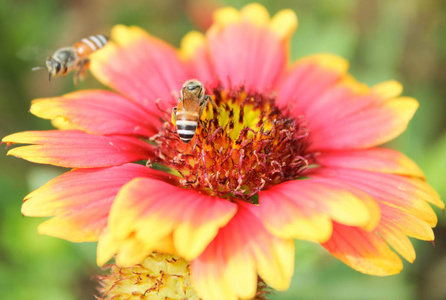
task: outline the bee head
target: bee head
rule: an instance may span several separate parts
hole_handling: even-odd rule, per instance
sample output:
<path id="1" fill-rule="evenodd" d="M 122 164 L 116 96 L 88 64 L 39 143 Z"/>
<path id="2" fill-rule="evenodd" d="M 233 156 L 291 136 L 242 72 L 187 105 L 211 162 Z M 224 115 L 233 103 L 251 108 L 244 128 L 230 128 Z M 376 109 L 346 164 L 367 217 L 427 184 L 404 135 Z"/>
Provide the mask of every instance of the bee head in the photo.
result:
<path id="1" fill-rule="evenodd" d="M 46 64 L 49 74 L 50 72 L 50 78 L 51 80 L 51 76 L 55 76 L 61 71 L 62 67 L 61 63 L 57 61 L 52 57 L 51 56 L 46 60 Z"/>
<path id="2" fill-rule="evenodd" d="M 193 79 L 194 80 L 189 80 L 184 83 L 181 92 L 181 96 L 183 99 L 184 93 L 190 94 L 194 94 L 192 95 L 196 96 L 201 102 L 204 98 L 205 94 L 205 90 L 202 84 L 202 83 L 197 80 Z"/>

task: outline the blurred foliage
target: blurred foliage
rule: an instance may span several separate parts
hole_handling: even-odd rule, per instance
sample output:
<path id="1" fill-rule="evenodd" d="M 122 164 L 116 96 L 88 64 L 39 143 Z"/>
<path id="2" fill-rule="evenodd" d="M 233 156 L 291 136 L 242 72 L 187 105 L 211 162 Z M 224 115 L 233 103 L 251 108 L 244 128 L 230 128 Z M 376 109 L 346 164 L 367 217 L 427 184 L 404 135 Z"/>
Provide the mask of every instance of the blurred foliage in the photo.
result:
<path id="1" fill-rule="evenodd" d="M 420 108 L 406 132 L 390 144 L 413 158 L 425 170 L 428 180 L 445 199 L 446 139 L 446 70 L 446 2 L 434 0 L 330 0 L 292 0 L 274 1 L 260 0 L 273 14 L 283 8 L 292 8 L 299 15 L 299 28 L 291 43 L 291 57 L 293 61 L 302 56 L 318 52 L 337 53 L 351 62 L 351 71 L 359 80 L 371 85 L 390 79 L 396 79 L 405 85 L 404 95 L 416 97 L 420 103 Z M 59 47 L 69 45 L 89 34 L 107 33 L 114 24 L 120 23 L 140 26 L 178 47 L 182 35 L 192 29 L 205 30 L 210 23 L 212 10 L 218 6 L 231 5 L 239 8 L 248 2 L 237 0 L 179 0 L 149 1 L 96 0 L 60 1 L 2 0 L 0 7 L 0 118 L 0 136 L 23 130 L 50 129 L 50 124 L 29 114 L 28 109 L 32 98 L 57 96 L 72 90 L 101 87 L 90 75 L 79 87 L 74 86 L 70 76 L 65 80 L 57 78 L 48 84 L 46 72 L 31 72 L 32 67 L 43 65 L 46 56 Z M 74 244 L 55 238 L 37 235 L 37 225 L 43 220 L 36 218 L 22 218 L 20 211 L 21 200 L 29 192 L 64 170 L 31 164 L 11 157 L 3 157 L 0 166 L 0 289 L 2 299 L 42 299 L 49 300 L 93 299 L 95 284 L 93 277 L 100 272 L 95 263 L 95 244 Z M 446 277 L 446 225 L 444 216 L 439 211 L 440 221 L 436 231 L 435 248 L 429 242 L 416 242 L 418 258 L 413 265 L 406 264 L 402 274 L 384 278 L 367 276 L 352 270 L 333 258 L 317 245 L 296 241 L 296 270 L 290 290 L 275 294 L 271 299 L 446 299 L 446 288 L 443 282 Z"/>

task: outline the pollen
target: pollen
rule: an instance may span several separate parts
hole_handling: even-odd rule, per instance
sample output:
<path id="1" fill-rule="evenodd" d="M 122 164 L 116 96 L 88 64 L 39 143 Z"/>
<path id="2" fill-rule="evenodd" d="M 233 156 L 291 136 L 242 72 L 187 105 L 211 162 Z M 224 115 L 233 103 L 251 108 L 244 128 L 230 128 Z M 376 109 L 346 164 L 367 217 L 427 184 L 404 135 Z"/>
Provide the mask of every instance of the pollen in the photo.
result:
<path id="1" fill-rule="evenodd" d="M 175 125 L 167 121 L 160 133 L 151 139 L 157 144 L 157 158 L 150 163 L 158 163 L 174 170 L 184 177 L 182 181 L 185 187 L 230 200 L 235 198 L 240 199 L 253 203 L 254 196 L 261 190 L 285 181 L 298 179 L 301 174 L 312 162 L 312 156 L 307 150 L 309 144 L 308 139 L 308 132 L 304 118 L 298 119 L 288 116 L 275 106 L 275 98 L 274 94 L 269 95 L 247 92 L 242 88 L 227 90 L 218 87 L 213 89 L 211 96 L 217 107 L 208 104 L 200 119 L 194 138 L 188 143 L 182 142 L 176 132 Z"/>

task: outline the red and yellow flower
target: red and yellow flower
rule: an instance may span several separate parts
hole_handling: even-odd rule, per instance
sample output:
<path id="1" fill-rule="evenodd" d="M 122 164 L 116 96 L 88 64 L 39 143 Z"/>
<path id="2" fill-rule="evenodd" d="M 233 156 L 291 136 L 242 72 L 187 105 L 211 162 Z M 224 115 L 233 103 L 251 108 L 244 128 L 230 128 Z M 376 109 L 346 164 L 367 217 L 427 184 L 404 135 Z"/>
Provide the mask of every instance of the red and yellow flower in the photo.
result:
<path id="1" fill-rule="evenodd" d="M 226 299 L 249 298 L 255 295 L 258 274 L 269 286 L 279 290 L 287 290 L 294 268 L 294 238 L 318 242 L 337 258 L 360 272 L 376 275 L 389 275 L 401 272 L 402 262 L 398 254 L 411 263 L 415 258 L 414 249 L 408 237 L 432 241 L 437 218 L 429 203 L 444 208 L 436 192 L 426 183 L 422 171 L 408 158 L 397 151 L 377 147 L 402 133 L 418 107 L 416 99 L 399 96 L 403 89 L 398 82 L 388 81 L 370 88 L 355 81 L 347 72 L 348 64 L 344 59 L 328 54 L 313 55 L 288 66 L 288 47 L 291 35 L 297 26 L 297 18 L 291 10 L 282 10 L 271 18 L 265 8 L 257 4 L 251 4 L 238 11 L 232 8 L 219 9 L 214 16 L 214 23 L 205 35 L 195 31 L 185 35 L 179 51 L 137 27 L 116 26 L 112 29 L 111 43 L 91 56 L 91 71 L 98 80 L 115 91 L 97 90 L 78 91 L 59 97 L 34 100 L 30 111 L 39 117 L 52 120 L 58 130 L 21 132 L 4 137 L 3 142 L 29 144 L 11 149 L 8 154 L 38 163 L 74 168 L 26 196 L 22 209 L 24 216 L 53 217 L 40 225 L 39 232 L 77 242 L 98 241 L 97 262 L 102 265 L 115 255 L 117 264 L 124 267 L 140 263 L 154 251 L 177 255 L 191 261 L 190 270 L 192 283 L 198 294 L 205 299 Z M 182 83 L 191 78 L 201 81 L 219 109 L 208 107 L 202 117 L 194 139 L 186 145 L 178 138 L 168 112 L 176 105 Z"/>

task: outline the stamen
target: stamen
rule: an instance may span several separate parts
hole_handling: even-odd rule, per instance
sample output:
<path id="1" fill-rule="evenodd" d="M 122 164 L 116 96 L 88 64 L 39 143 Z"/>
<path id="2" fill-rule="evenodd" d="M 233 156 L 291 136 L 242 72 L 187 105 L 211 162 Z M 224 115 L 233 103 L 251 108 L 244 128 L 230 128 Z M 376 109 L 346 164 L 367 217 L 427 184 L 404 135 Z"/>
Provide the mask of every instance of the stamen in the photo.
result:
<path id="1" fill-rule="evenodd" d="M 312 162 L 312 156 L 306 150 L 308 146 L 308 132 L 304 120 L 289 117 L 282 113 L 274 104 L 274 97 L 257 93 L 247 94 L 243 88 L 227 91 L 219 87 L 214 89 L 212 97 L 218 108 L 208 106 L 204 112 L 193 139 L 188 143 L 183 143 L 179 138 L 174 125 L 165 122 L 163 130 L 151 139 L 158 145 L 157 152 L 158 158 L 153 161 L 177 170 L 184 177 L 183 184 L 188 188 L 198 190 L 204 193 L 221 197 L 231 200 L 236 198 L 251 202 L 253 196 L 263 189 L 281 182 L 298 179 L 301 174 Z"/>

